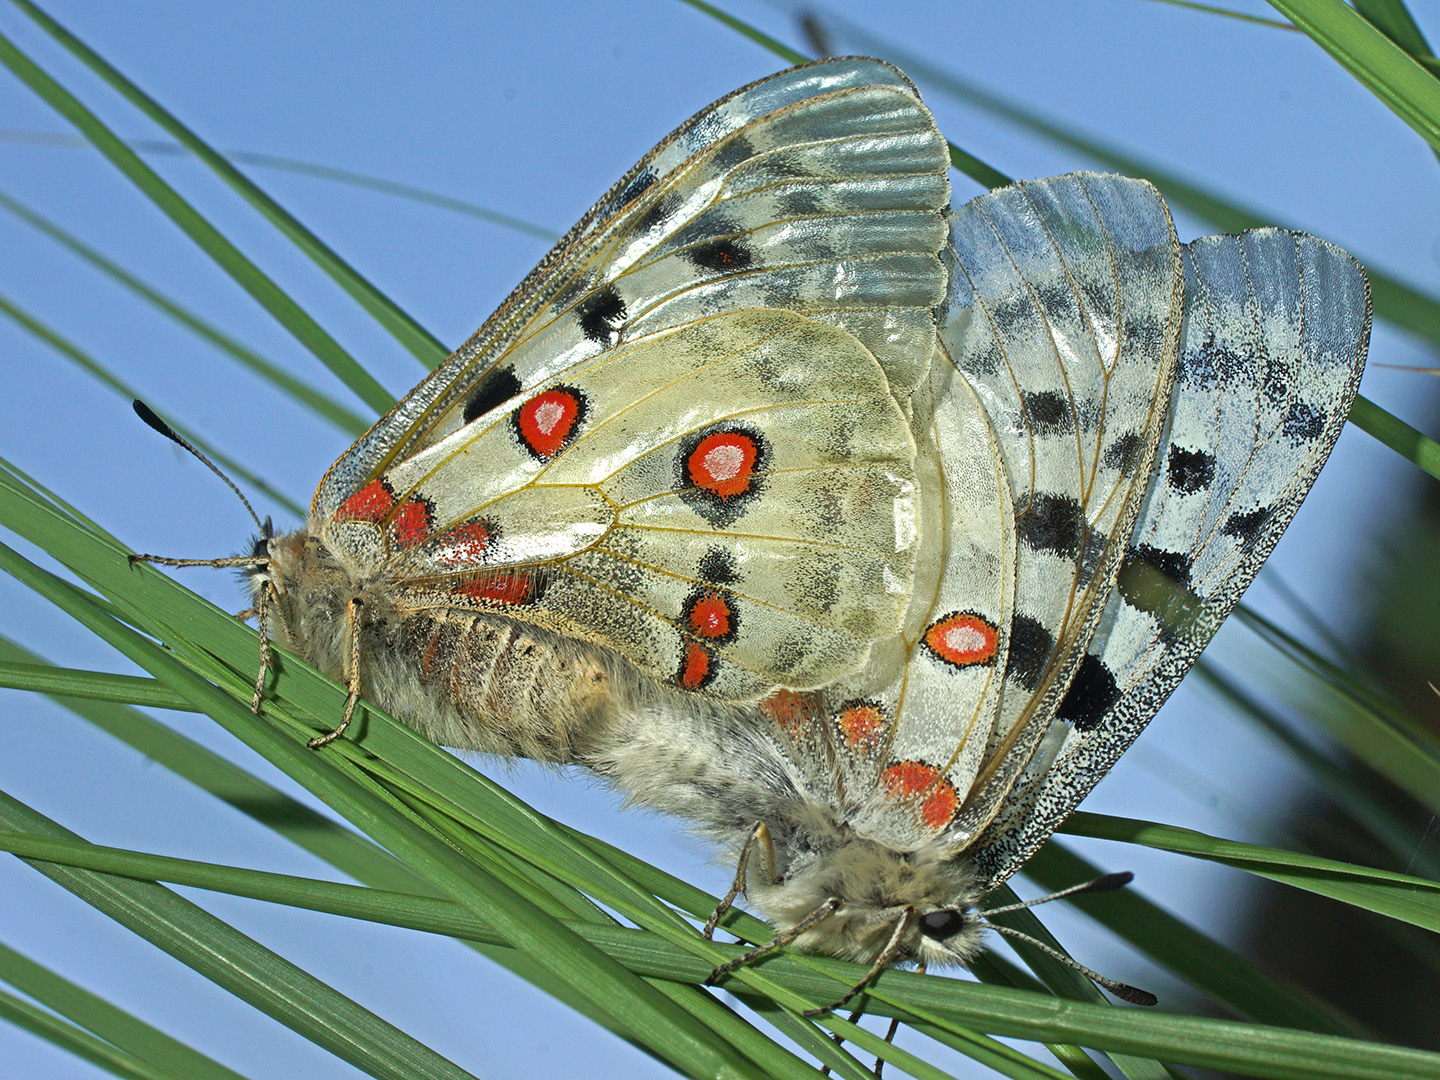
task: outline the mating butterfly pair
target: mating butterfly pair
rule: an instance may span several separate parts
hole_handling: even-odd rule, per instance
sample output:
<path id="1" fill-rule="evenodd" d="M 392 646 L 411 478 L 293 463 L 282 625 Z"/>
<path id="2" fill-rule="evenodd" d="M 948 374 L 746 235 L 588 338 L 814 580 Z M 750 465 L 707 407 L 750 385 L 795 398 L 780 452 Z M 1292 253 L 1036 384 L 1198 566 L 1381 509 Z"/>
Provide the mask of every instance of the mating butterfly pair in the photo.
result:
<path id="1" fill-rule="evenodd" d="M 881 61 L 845 58 L 799 67 L 743 88 L 692 118 L 633 168 L 561 241 L 474 336 L 346 452 L 322 479 L 303 530 L 263 541 L 249 565 L 257 605 L 284 643 L 330 674 L 362 693 L 442 745 L 586 765 L 639 803 L 676 813 L 749 865 L 748 898 L 798 946 L 866 962 L 964 962 L 979 946 L 978 900 L 1022 865 L 1135 738 L 1214 634 L 1290 520 L 1341 430 L 1365 360 L 1370 310 L 1365 274 L 1346 254 L 1316 238 L 1270 229 L 1179 244 L 1164 200 L 1144 181 L 1086 173 L 1012 185 L 950 211 L 947 146 L 910 81 Z"/>

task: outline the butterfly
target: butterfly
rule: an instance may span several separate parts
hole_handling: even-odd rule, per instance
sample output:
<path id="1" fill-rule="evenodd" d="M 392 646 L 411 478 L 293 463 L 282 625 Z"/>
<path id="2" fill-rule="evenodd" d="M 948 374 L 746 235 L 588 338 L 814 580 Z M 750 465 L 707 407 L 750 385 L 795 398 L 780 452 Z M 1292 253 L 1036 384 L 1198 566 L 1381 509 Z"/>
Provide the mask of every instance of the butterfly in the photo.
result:
<path id="1" fill-rule="evenodd" d="M 321 480 L 302 530 L 261 537 L 246 565 L 263 631 L 350 687 L 340 736 L 362 694 L 444 746 L 584 765 L 638 803 L 679 815 L 738 862 L 735 888 L 774 924 L 778 941 L 874 965 L 965 963 L 982 945 L 982 899 L 1029 858 L 1143 729 L 1234 605 L 1290 520 L 1339 434 L 1364 365 L 1371 311 L 1365 274 L 1349 255 L 1314 237 L 1270 229 L 1180 244 L 1163 198 L 1145 181 L 1087 173 L 1014 184 L 951 210 L 948 147 L 910 80 L 878 59 L 847 58 L 801 66 L 745 87 L 700 112 L 642 159 L 572 229 L 473 336 L 338 459 Z"/>

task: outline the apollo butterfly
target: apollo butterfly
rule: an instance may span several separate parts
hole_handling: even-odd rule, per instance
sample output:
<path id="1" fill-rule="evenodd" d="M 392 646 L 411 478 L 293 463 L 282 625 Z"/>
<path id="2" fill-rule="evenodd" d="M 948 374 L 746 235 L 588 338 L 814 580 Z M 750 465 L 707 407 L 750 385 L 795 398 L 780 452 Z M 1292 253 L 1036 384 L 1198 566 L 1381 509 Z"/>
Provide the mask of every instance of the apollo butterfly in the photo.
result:
<path id="1" fill-rule="evenodd" d="M 871 963 L 965 963 L 987 927 L 976 904 L 1025 862 L 1130 744 L 1194 661 L 1279 538 L 1339 434 L 1364 363 L 1371 312 L 1366 277 L 1351 257 L 1315 237 L 1267 229 L 1179 244 L 1164 199 L 1145 181 L 1085 173 L 1015 184 L 951 210 L 947 145 L 910 81 L 882 61 L 854 57 L 801 66 L 745 87 L 699 113 L 648 154 L 595 205 L 466 343 L 341 456 L 322 479 L 300 532 L 262 539 L 249 569 L 257 606 L 276 614 L 276 637 L 330 674 L 366 696 L 445 746 L 586 765 L 639 803 L 678 814 L 750 868 L 735 884 L 798 947 Z"/>

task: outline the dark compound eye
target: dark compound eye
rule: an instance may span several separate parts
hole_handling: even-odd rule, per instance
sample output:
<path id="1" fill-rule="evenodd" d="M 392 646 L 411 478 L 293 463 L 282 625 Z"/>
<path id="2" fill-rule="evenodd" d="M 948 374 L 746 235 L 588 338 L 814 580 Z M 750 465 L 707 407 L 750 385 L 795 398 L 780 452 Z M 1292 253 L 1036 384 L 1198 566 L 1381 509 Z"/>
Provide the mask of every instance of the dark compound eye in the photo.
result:
<path id="1" fill-rule="evenodd" d="M 955 935 L 965 926 L 966 920 L 962 912 L 954 909 L 940 909 L 926 913 L 920 918 L 919 925 L 920 932 L 926 937 L 936 940 L 945 940 Z"/>

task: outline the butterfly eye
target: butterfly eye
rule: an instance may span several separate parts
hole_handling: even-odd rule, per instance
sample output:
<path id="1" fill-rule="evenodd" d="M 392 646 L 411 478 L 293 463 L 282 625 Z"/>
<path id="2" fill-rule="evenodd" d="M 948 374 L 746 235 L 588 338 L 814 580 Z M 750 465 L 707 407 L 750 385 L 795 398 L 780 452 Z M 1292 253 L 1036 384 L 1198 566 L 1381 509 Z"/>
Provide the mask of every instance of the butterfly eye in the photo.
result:
<path id="1" fill-rule="evenodd" d="M 939 909 L 924 914 L 919 921 L 919 928 L 922 935 L 935 940 L 945 940 L 955 935 L 965 926 L 966 920 L 962 912 L 955 909 Z"/>

